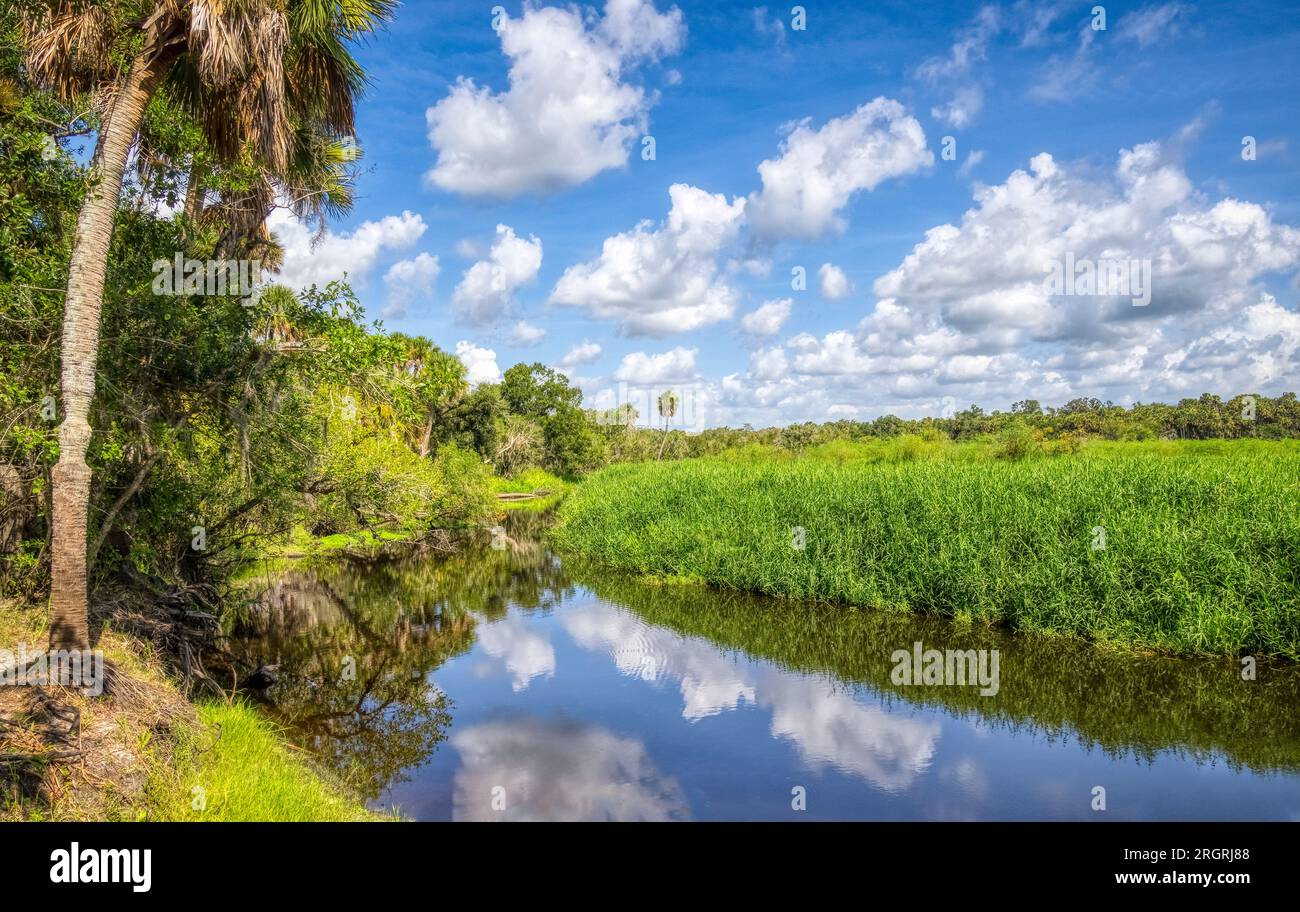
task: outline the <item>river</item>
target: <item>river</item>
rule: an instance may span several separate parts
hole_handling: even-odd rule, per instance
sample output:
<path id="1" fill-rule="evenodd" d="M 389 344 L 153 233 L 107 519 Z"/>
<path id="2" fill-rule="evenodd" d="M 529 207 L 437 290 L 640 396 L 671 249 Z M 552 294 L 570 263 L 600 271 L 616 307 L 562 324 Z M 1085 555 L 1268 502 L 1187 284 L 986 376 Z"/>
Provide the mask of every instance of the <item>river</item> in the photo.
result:
<path id="1" fill-rule="evenodd" d="M 1300 819 L 1300 668 L 1261 661 L 1248 681 L 1237 659 L 1191 660 L 1119 653 L 1070 640 L 1011 634 L 921 617 L 784 601 L 687 585 L 649 583 L 561 558 L 544 544 L 544 516 L 517 511 L 494 545 L 486 536 L 455 555 L 332 561 L 261 570 L 249 582 L 230 642 L 242 665 L 275 664 L 278 682 L 266 692 L 268 710 L 374 807 L 419 820 L 985 820 Z M 916 648 L 998 654 L 999 685 L 897 683 L 897 652 Z"/>

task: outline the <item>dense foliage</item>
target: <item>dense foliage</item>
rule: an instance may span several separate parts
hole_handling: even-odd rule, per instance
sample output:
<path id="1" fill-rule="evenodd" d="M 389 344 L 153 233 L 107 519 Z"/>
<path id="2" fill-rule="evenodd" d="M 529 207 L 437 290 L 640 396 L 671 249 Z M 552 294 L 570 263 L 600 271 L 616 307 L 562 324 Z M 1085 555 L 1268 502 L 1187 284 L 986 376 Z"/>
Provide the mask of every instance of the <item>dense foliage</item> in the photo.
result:
<path id="1" fill-rule="evenodd" d="M 694 434 L 668 429 L 662 458 L 689 458 L 719 454 L 740 447 L 756 445 L 794 453 L 836 441 L 862 441 L 910 436 L 931 439 L 940 437 L 955 441 L 985 440 L 1002 442 L 1013 457 L 1017 447 L 1026 452 L 1074 449 L 1084 439 L 1095 438 L 1117 441 L 1137 441 L 1157 439 L 1290 439 L 1300 437 L 1300 401 L 1292 391 L 1276 397 L 1245 393 L 1226 400 L 1213 393 L 1185 399 L 1175 405 L 1152 403 L 1124 407 L 1092 398 L 1076 398 L 1059 407 L 1044 406 L 1033 399 L 1015 403 L 1009 411 L 986 411 L 975 404 L 946 416 L 903 419 L 891 414 L 869 421 L 844 420 L 822 423 L 807 422 L 769 428 L 710 428 Z M 627 427 L 605 418 L 599 425 L 609 437 L 613 462 L 655 458 L 665 431 Z"/>
<path id="2" fill-rule="evenodd" d="M 490 470 L 478 455 L 448 439 L 431 448 L 432 426 L 467 396 L 463 364 L 431 343 L 364 324 L 361 307 L 347 284 L 335 283 L 298 294 L 273 284 L 251 299 L 246 288 L 209 293 L 157 293 L 157 262 L 223 260 L 236 221 L 226 212 L 258 177 L 251 161 L 220 168 L 189 117 L 161 94 L 150 107 L 134 170 L 119 202 L 106 280 L 90 460 L 93 476 L 89 549 L 99 577 L 120 570 L 163 579 L 210 579 L 270 538 L 300 527 L 324 533 L 394 525 L 412 533 L 482 521 L 491 516 Z M 103 100 L 89 97 L 66 102 L 27 84 L 14 16 L 0 16 L 0 324 L 0 582 L 30 595 L 46 582 L 50 547 L 50 470 L 57 456 L 59 352 L 63 290 L 77 212 L 88 186 L 84 137 L 95 130 Z M 343 162 L 327 160 L 319 177 L 321 208 L 342 205 Z M 256 225 L 241 248 L 276 262 L 275 244 Z M 182 194 L 201 170 L 203 191 L 181 208 Z"/>
<path id="3" fill-rule="evenodd" d="M 944 419 L 847 421 L 763 429 L 716 428 L 687 434 L 675 418 L 677 396 L 660 395 L 660 416 L 639 415 L 628 405 L 605 411 L 582 408 L 582 394 L 565 375 L 540 363 L 514 365 L 499 382 L 468 388 L 462 363 L 430 341 L 367 324 L 351 288 L 339 282 L 297 294 L 273 285 L 252 300 L 238 294 L 155 293 L 156 262 L 175 259 L 222 260 L 233 251 L 275 267 L 283 254 L 261 220 L 247 218 L 250 201 L 267 206 L 268 187 L 294 186 L 299 215 L 320 217 L 347 211 L 354 151 L 329 137 L 301 134 L 291 161 L 272 175 L 251 156 L 217 155 L 204 128 L 169 89 L 150 103 L 119 205 L 109 258 L 89 459 L 93 473 L 89 548 L 98 577 L 124 569 L 165 579 L 214 577 L 276 536 L 386 529 L 413 533 L 488 521 L 495 475 L 521 479 L 540 469 L 569 480 L 612 463 L 704 456 L 756 447 L 767 456 L 824 449 L 854 455 L 885 439 L 920 452 L 945 440 L 977 442 L 1010 459 L 1076 449 L 1084 439 L 1300 437 L 1300 405 L 1294 395 L 1187 399 L 1177 405 L 1117 406 L 1081 398 L 1054 410 L 1026 400 L 1004 414 L 972 407 Z M 0 12 L 0 584 L 31 596 L 46 583 L 50 548 L 50 470 L 58 456 L 59 346 L 63 297 L 77 212 L 88 189 L 88 158 L 105 99 L 59 97 L 28 82 L 16 12 Z"/>
<path id="4" fill-rule="evenodd" d="M 955 444 L 956 451 L 887 461 L 806 456 L 783 459 L 717 458 L 611 467 L 589 478 L 562 503 L 555 538 L 561 546 L 615 567 L 776 595 L 935 614 L 970 622 L 1004 624 L 1015 629 L 1069 634 L 1177 653 L 1264 654 L 1300 658 L 1300 520 L 1292 509 L 1300 479 L 1300 449 L 1289 440 L 1095 445 L 1075 455 L 1015 461 L 983 457 Z"/>

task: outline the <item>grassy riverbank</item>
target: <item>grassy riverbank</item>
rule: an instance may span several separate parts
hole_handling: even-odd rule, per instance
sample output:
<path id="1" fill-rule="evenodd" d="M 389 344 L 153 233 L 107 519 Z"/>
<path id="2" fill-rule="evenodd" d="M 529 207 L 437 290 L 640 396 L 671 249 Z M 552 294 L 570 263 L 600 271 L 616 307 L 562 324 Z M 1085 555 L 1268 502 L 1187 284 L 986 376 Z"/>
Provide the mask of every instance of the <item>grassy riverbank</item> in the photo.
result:
<path id="1" fill-rule="evenodd" d="M 571 482 L 538 468 L 529 468 L 511 477 L 493 477 L 492 488 L 498 498 L 497 508 L 504 511 L 545 512 L 553 507 L 572 486 Z"/>
<path id="2" fill-rule="evenodd" d="M 198 726 L 180 731 L 177 746 L 178 764 L 154 767 L 149 793 L 153 819 L 191 821 L 340 821 L 381 819 L 366 809 L 313 765 L 309 758 L 280 737 L 274 725 L 249 704 L 211 702 L 198 707 Z"/>
<path id="3" fill-rule="evenodd" d="M 165 670 L 156 652 L 146 643 L 122 631 L 104 630 L 95 646 L 119 672 L 119 684 L 94 697 L 63 688 L 10 687 L 0 690 L 0 753 L 39 755 L 69 747 L 58 740 L 64 725 L 41 705 L 45 694 L 79 715 L 79 730 L 69 740 L 83 756 L 53 763 L 33 762 L 0 766 L 0 820 L 97 820 L 314 821 L 379 819 L 307 756 L 290 745 L 254 706 L 240 702 L 189 702 Z M 45 611 L 0 603 L 0 647 L 14 653 L 21 642 L 30 650 L 45 647 Z"/>
<path id="4" fill-rule="evenodd" d="M 931 613 L 1025 630 L 1069 634 L 1134 647 L 1189 654 L 1263 653 L 1300 658 L 1300 487 L 1300 448 L 1292 443 L 1214 441 L 1208 445 L 1159 443 L 1084 447 L 1078 454 L 1017 459 L 965 457 L 951 449 L 875 458 L 840 454 L 771 460 L 751 456 L 614 466 L 589 477 L 565 499 L 553 534 L 559 547 L 629 570 L 778 595 Z"/>

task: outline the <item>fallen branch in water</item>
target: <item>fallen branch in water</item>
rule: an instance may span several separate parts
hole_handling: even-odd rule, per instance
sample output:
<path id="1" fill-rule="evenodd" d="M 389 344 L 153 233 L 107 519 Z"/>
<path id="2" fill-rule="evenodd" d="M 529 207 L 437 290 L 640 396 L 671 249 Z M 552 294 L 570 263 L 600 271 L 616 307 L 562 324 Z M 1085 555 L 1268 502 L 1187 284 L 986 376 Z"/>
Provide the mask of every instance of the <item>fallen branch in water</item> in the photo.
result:
<path id="1" fill-rule="evenodd" d="M 540 489 L 532 492 L 508 492 L 498 493 L 496 496 L 498 500 L 509 501 L 519 501 L 544 498 L 552 495 L 554 493 L 545 489 Z"/>

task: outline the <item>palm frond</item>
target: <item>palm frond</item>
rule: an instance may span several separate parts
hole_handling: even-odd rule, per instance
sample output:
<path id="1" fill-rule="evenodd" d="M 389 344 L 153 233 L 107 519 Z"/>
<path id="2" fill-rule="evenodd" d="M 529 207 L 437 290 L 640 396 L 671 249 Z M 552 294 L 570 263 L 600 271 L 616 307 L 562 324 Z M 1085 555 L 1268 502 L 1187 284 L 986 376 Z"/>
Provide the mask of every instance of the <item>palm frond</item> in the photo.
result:
<path id="1" fill-rule="evenodd" d="M 295 214 L 304 220 L 319 222 L 327 217 L 339 217 L 350 211 L 353 203 L 354 175 L 352 165 L 360 157 L 359 149 L 351 138 L 338 139 L 327 136 L 308 126 L 301 126 L 297 132 L 293 158 L 283 178 L 285 196 Z"/>
<path id="2" fill-rule="evenodd" d="M 117 37 L 114 20 L 105 5 L 87 0 L 51 0 L 36 4 L 22 14 L 22 26 L 28 72 L 35 82 L 50 87 L 63 98 L 68 99 L 94 88 L 97 81 L 108 72 L 111 58 L 108 52 Z"/>
<path id="3" fill-rule="evenodd" d="M 321 121 L 338 134 L 351 134 L 354 130 L 353 115 L 355 99 L 365 87 L 364 71 L 344 44 L 335 36 L 330 35 L 299 42 L 293 49 L 286 70 L 291 107 L 300 116 Z"/>
<path id="4" fill-rule="evenodd" d="M 337 33 L 346 39 L 352 39 L 375 30 L 385 22 L 390 21 L 399 4 L 396 0 L 295 0 L 291 5 L 290 16 L 295 32 L 303 35 L 320 36 Z"/>

